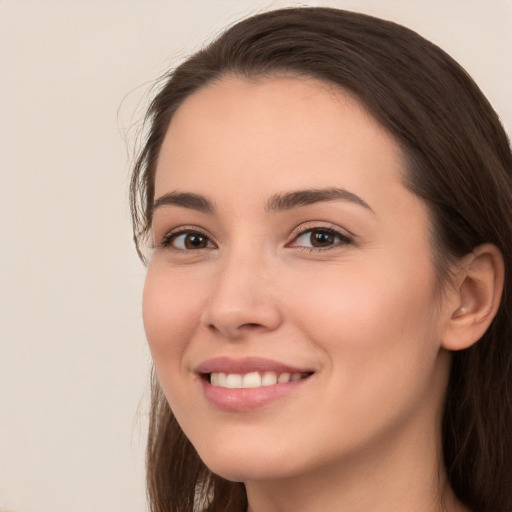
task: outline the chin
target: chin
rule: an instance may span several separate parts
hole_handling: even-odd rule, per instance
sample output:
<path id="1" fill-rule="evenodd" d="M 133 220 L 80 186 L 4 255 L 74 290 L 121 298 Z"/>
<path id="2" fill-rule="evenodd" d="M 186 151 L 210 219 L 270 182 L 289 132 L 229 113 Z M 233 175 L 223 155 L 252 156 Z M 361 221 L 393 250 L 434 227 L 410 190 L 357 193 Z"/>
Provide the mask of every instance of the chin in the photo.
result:
<path id="1" fill-rule="evenodd" d="M 206 464 L 209 470 L 217 475 L 227 480 L 235 482 L 262 481 L 273 481 L 292 476 L 294 476 L 281 468 L 264 463 L 263 464 L 254 466 L 248 462 L 238 461 L 232 464 L 228 462 L 224 461 L 217 464 L 210 465 Z"/>
<path id="2" fill-rule="evenodd" d="M 224 445 L 222 449 L 213 451 L 209 450 L 203 453 L 199 452 L 201 458 L 210 471 L 227 480 L 241 482 L 260 480 L 276 480 L 292 476 L 300 471 L 289 457 L 285 458 L 278 451 L 271 448 L 263 449 L 259 447 L 250 448 L 246 446 L 243 448 L 235 448 L 227 449 Z M 284 464 L 283 460 L 288 460 L 290 464 Z"/>

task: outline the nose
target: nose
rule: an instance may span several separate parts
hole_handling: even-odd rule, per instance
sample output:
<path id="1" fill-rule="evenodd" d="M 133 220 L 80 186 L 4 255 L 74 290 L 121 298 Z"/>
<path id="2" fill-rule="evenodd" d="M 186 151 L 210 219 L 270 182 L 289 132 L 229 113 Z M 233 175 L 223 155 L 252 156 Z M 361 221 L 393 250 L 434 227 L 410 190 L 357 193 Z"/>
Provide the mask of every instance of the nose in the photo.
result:
<path id="1" fill-rule="evenodd" d="M 249 334 L 270 332 L 278 328 L 282 321 L 281 311 L 276 298 L 276 286 L 272 279 L 271 264 L 251 255 L 243 254 L 227 258 L 219 267 L 208 302 L 202 313 L 202 323 L 211 331 L 232 340 L 240 339 Z"/>

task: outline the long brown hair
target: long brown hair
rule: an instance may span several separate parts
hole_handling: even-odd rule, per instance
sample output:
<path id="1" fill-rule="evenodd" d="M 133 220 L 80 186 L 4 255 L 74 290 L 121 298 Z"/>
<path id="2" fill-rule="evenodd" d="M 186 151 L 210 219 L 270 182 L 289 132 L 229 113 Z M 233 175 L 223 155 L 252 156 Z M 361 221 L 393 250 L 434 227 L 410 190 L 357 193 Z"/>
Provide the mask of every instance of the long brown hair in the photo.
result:
<path id="1" fill-rule="evenodd" d="M 329 8 L 291 8 L 267 12 L 241 21 L 167 75 L 147 114 L 148 136 L 133 170 L 131 186 L 131 203 L 136 244 L 139 255 L 151 226 L 155 168 L 161 145 L 171 118 L 184 99 L 199 89 L 227 74 L 250 77 L 290 73 L 327 80 L 354 94 L 369 111 L 401 144 L 407 163 L 405 185 L 425 201 L 431 212 L 436 265 L 440 279 L 446 279 L 448 263 L 485 242 L 493 243 L 502 251 L 506 266 L 505 285 L 500 308 L 491 326 L 479 342 L 468 349 L 454 353 L 443 420 L 444 461 L 451 486 L 461 502 L 477 512 L 512 512 L 512 321 L 511 317 L 512 221 L 512 160 L 509 142 L 496 114 L 482 93 L 463 69 L 441 49 L 405 27 L 366 15 Z M 244 510 L 247 505 L 244 484 L 229 482 L 211 473 L 203 463 L 175 420 L 160 388 L 157 377 L 153 373 L 151 414 L 147 455 L 147 476 L 148 492 L 153 512 L 189 512 L 200 509 L 222 512 Z"/>

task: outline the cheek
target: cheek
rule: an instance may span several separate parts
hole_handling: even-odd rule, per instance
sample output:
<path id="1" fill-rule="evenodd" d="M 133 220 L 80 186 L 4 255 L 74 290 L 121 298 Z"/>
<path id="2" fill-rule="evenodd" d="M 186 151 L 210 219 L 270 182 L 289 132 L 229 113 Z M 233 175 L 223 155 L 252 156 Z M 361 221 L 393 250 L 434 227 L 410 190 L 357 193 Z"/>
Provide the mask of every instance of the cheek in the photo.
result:
<path id="1" fill-rule="evenodd" d="M 158 264 L 151 263 L 147 273 L 143 296 L 143 318 L 146 335 L 154 362 L 161 379 L 159 368 L 164 361 L 165 366 L 179 364 L 191 335 L 197 327 L 201 308 L 201 300 L 197 289 L 192 286 L 185 276 L 168 272 L 162 272 Z"/>
<path id="2" fill-rule="evenodd" d="M 436 295 L 434 275 L 430 268 L 430 261 L 421 270 L 403 267 L 396 269 L 375 266 L 353 265 L 342 268 L 332 268 L 329 273 L 324 270 L 308 280 L 315 285 L 308 288 L 308 293 L 294 294 L 297 307 L 297 320 L 332 358 L 343 357 L 344 361 L 367 365 L 373 360 L 380 369 L 386 357 L 397 359 L 418 358 L 427 350 L 437 350 L 436 321 Z"/>
<path id="3" fill-rule="evenodd" d="M 321 408 L 340 412 L 331 415 L 332 421 L 324 423 L 324 438 L 334 438 L 336 432 L 345 427 L 347 417 L 352 418 L 347 428 L 363 437 L 371 437 L 376 430 L 396 425 L 397 418 L 406 418 L 441 393 L 443 382 L 439 386 L 435 385 L 440 340 L 436 334 L 435 289 L 427 274 L 421 275 L 410 274 L 406 271 L 396 274 L 371 272 L 366 268 L 353 266 L 347 273 L 338 271 L 338 275 L 323 273 L 310 280 L 316 284 L 296 302 L 296 321 L 307 335 L 326 355 L 326 384 L 323 404 L 317 404 Z"/>

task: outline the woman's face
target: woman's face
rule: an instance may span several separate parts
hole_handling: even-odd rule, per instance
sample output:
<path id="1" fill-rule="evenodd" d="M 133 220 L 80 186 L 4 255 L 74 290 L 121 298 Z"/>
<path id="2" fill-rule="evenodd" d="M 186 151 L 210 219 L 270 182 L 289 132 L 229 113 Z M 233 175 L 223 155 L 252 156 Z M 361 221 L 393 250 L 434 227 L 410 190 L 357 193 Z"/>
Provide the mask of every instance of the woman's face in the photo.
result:
<path id="1" fill-rule="evenodd" d="M 340 467 L 365 457 L 388 453 L 411 458 L 438 441 L 439 417 L 450 362 L 439 345 L 445 320 L 429 243 L 429 217 L 423 203 L 401 184 L 404 167 L 397 142 L 348 94 L 317 81 L 294 78 L 270 78 L 250 81 L 228 77 L 193 94 L 180 106 L 171 123 L 160 153 L 155 182 L 154 250 L 148 271 L 144 294 L 144 324 L 159 379 L 176 418 L 206 464 L 217 473 L 229 479 L 244 481 L 274 479 Z"/>

